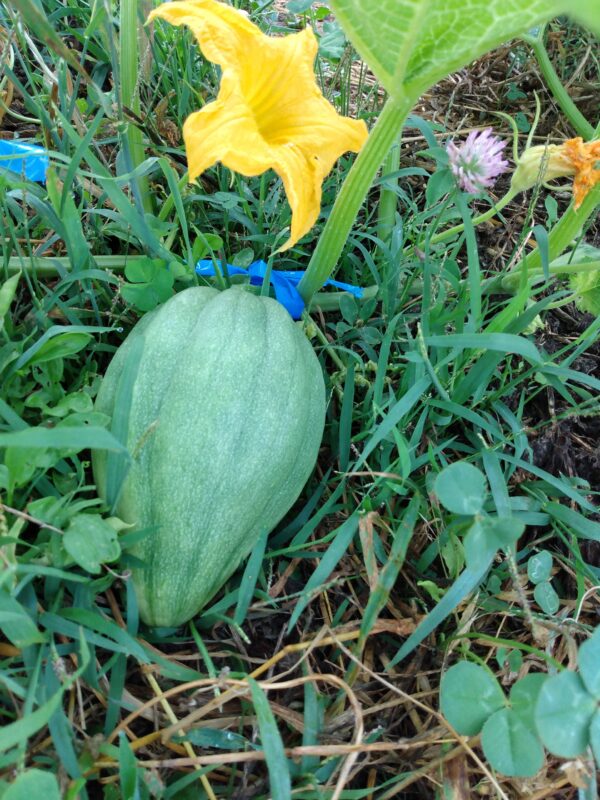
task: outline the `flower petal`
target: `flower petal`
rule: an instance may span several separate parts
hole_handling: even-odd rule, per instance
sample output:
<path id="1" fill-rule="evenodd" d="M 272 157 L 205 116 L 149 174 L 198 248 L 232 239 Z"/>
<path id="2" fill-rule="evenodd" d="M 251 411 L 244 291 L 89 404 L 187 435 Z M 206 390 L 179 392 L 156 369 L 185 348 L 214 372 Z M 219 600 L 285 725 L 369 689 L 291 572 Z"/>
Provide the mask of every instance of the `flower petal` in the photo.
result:
<path id="1" fill-rule="evenodd" d="M 176 26 L 185 25 L 189 27 L 198 41 L 204 56 L 210 61 L 225 67 L 237 53 L 244 51 L 253 40 L 269 38 L 241 12 L 216 0 L 183 0 L 172 2 L 164 2 L 149 14 L 148 20 L 161 18 Z"/>
<path id="2" fill-rule="evenodd" d="M 315 78 L 313 67 L 318 45 L 311 28 L 283 37 L 268 37 L 240 13 L 216 0 L 182 0 L 161 5 L 152 13 L 151 18 L 159 16 L 176 25 L 187 24 L 194 33 L 205 56 L 222 67 L 222 80 L 217 100 L 190 116 L 185 122 L 184 133 L 190 176 L 192 180 L 217 161 L 246 176 L 254 176 L 273 168 L 282 179 L 292 211 L 291 236 L 282 249 L 289 248 L 312 227 L 318 215 L 321 198 L 321 184 L 336 160 L 346 151 L 359 151 L 369 132 L 364 122 L 342 117 L 322 95 Z"/>
<path id="3" fill-rule="evenodd" d="M 574 208 L 578 209 L 588 193 L 600 180 L 600 170 L 597 166 L 597 162 L 600 161 L 600 141 L 584 142 L 580 136 L 565 142 L 563 148 L 575 171 L 575 176 L 573 184 Z"/>
<path id="4" fill-rule="evenodd" d="M 271 151 L 258 130 L 253 117 L 246 104 L 232 94 L 228 99 L 218 98 L 215 102 L 207 104 L 203 109 L 190 115 L 184 124 L 183 131 L 188 163 L 189 177 L 192 181 L 210 167 L 219 161 L 232 170 L 249 177 L 261 174 L 270 168 L 273 160 Z"/>
<path id="5" fill-rule="evenodd" d="M 284 187 L 292 212 L 290 238 L 277 250 L 284 251 L 291 247 L 312 228 L 317 219 L 320 209 L 324 174 L 323 170 L 324 166 L 317 155 L 307 158 L 297 146 L 280 146 L 277 151 L 277 158 L 273 167 L 282 180 Z"/>

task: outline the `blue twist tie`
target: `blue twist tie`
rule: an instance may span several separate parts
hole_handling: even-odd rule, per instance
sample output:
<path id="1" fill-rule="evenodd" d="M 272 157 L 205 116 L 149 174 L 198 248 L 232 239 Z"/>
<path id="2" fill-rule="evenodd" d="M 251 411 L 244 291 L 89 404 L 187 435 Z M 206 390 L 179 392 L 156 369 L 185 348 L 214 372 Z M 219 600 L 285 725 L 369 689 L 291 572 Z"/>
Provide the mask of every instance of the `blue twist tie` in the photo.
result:
<path id="1" fill-rule="evenodd" d="M 44 148 L 29 143 L 21 140 L 0 140 L 0 170 L 4 169 L 18 174 L 32 181 L 45 183 L 47 171 L 49 166 L 49 160 Z"/>
<path id="2" fill-rule="evenodd" d="M 294 320 L 300 319 L 305 306 L 303 299 L 298 291 L 297 287 L 306 270 L 283 271 L 272 270 L 270 276 L 270 282 L 273 286 L 276 298 L 288 311 Z M 260 260 L 254 262 L 246 269 L 227 264 L 227 274 L 232 275 L 244 275 L 249 276 L 251 285 L 262 285 L 267 272 L 267 265 L 264 261 Z M 363 296 L 362 288 L 334 280 L 327 280 L 325 285 L 330 285 L 350 293 L 359 299 Z M 216 275 L 215 267 L 212 259 L 198 261 L 195 271 L 198 275 L 207 277 Z"/>

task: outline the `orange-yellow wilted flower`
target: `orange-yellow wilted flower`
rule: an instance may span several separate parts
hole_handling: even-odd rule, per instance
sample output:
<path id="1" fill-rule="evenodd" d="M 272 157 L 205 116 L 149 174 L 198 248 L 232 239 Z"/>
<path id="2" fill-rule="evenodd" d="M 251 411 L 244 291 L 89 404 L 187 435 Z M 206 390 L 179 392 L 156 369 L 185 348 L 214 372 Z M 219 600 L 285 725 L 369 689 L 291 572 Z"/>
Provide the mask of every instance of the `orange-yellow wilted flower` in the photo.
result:
<path id="1" fill-rule="evenodd" d="M 600 141 L 584 142 L 580 136 L 569 140 L 560 145 L 540 145 L 529 148 L 523 152 L 518 161 L 511 183 L 512 190 L 516 192 L 524 191 L 535 185 L 538 181 L 545 182 L 561 177 L 574 176 L 573 191 L 575 210 L 579 207 L 588 193 L 600 180 L 600 149 Z"/>
<path id="2" fill-rule="evenodd" d="M 183 126 L 190 181 L 219 161 L 229 168 L 246 176 L 257 176 L 271 168 L 281 177 L 292 212 L 290 237 L 280 250 L 290 248 L 314 225 L 320 209 L 322 182 L 338 158 L 346 151 L 358 152 L 368 135 L 365 122 L 340 116 L 323 96 L 316 83 L 313 67 L 318 45 L 311 28 L 283 37 L 268 37 L 242 13 L 216 0 L 182 0 L 163 4 L 150 13 L 149 20 L 160 17 L 175 25 L 187 25 L 195 36 L 205 57 L 222 68 L 222 77 L 217 99 L 188 117 Z"/>

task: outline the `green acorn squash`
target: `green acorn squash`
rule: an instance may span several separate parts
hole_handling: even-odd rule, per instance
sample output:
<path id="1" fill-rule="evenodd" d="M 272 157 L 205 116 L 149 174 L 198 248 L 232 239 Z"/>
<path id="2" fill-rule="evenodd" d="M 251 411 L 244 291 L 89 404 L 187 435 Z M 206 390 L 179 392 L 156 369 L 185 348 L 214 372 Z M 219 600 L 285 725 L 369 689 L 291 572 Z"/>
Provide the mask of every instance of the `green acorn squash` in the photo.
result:
<path id="1" fill-rule="evenodd" d="M 132 576 L 142 619 L 151 626 L 177 626 L 194 616 L 223 585 L 255 545 L 262 532 L 271 530 L 295 502 L 314 466 L 323 432 L 325 409 L 325 388 L 321 369 L 310 343 L 282 306 L 270 298 L 256 296 L 237 287 L 220 293 L 210 288 L 192 288 L 179 293 L 155 311 L 145 315 L 113 357 L 96 399 L 96 410 L 126 419 L 126 441 L 132 460 L 114 509 L 117 516 L 145 533 L 130 551 L 137 559 Z M 93 453 L 93 470 L 100 495 L 106 498 L 110 479 L 110 458 L 103 450 Z"/>

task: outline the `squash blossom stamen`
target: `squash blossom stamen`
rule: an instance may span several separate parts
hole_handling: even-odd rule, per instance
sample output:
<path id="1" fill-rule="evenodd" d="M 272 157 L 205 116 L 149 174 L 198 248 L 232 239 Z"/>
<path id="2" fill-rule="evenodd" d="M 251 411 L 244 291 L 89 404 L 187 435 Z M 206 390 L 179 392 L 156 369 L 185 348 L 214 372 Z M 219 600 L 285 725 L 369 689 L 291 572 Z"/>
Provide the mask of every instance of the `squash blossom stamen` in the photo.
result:
<path id="1" fill-rule="evenodd" d="M 514 192 L 526 191 L 538 182 L 547 182 L 557 178 L 574 176 L 573 186 L 574 206 L 577 210 L 588 193 L 600 180 L 600 141 L 584 142 L 580 136 L 569 140 L 560 145 L 541 145 L 528 148 L 520 157 L 511 182 L 511 187 Z"/>
<path id="2" fill-rule="evenodd" d="M 190 181 L 218 162 L 245 176 L 257 176 L 272 168 L 282 180 L 292 212 L 290 237 L 280 250 L 293 246 L 315 223 L 320 210 L 322 183 L 338 158 L 347 151 L 358 152 L 367 138 L 368 132 L 365 122 L 341 116 L 323 96 L 316 82 L 313 67 L 318 45 L 311 28 L 282 37 L 267 36 L 241 12 L 216 0 L 178 0 L 161 5 L 149 14 L 149 20 L 159 17 L 174 25 L 186 25 L 191 29 L 205 58 L 221 67 L 222 77 L 217 99 L 189 116 L 183 126 Z"/>

